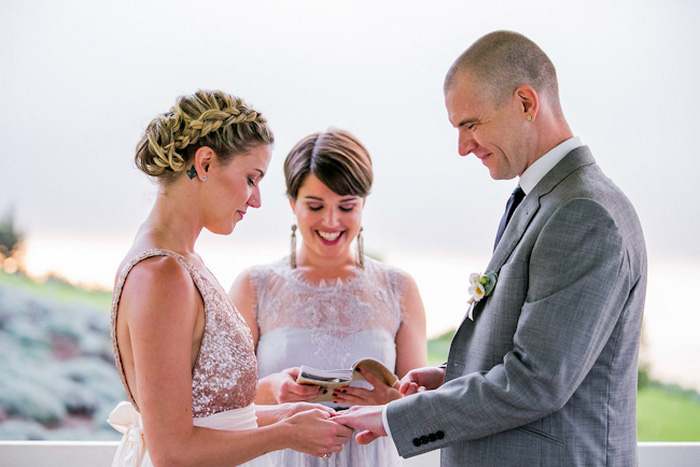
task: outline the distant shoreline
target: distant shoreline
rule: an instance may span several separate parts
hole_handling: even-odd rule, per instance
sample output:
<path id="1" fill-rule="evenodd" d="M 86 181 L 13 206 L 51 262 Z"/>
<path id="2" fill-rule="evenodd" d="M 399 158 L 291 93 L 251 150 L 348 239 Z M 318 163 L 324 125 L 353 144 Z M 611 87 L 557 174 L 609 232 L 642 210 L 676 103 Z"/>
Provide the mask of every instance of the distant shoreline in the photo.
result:
<path id="1" fill-rule="evenodd" d="M 645 319 L 645 347 L 641 356 L 651 364 L 651 376 L 663 382 L 679 384 L 690 389 L 700 390 L 700 341 L 697 337 L 697 331 L 700 327 L 700 313 L 695 312 L 698 303 L 692 293 L 700 282 L 700 263 L 659 260 L 651 257 L 650 264 Z M 488 262 L 488 258 L 472 258 L 457 252 L 453 254 L 422 252 L 415 254 L 396 254 L 383 259 L 388 263 L 403 269 L 412 275 L 417 283 L 425 305 L 429 338 L 434 338 L 459 325 L 466 310 L 466 285 L 469 274 L 480 270 Z M 52 271 L 76 283 L 109 291 L 118 266 L 130 245 L 130 239 L 86 238 L 35 238 L 27 244 L 27 268 L 30 274 L 40 277 Z M 224 289 L 228 288 L 240 271 L 251 265 L 272 262 L 287 254 L 286 245 L 248 244 L 238 245 L 226 238 L 209 236 L 198 243 L 198 250 L 209 267 L 219 279 Z"/>

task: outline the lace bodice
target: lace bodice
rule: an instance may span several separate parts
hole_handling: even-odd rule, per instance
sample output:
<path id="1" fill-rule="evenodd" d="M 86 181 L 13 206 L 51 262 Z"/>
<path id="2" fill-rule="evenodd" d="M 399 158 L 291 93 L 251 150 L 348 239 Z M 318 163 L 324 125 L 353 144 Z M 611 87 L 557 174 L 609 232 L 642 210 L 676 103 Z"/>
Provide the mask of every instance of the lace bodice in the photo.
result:
<path id="1" fill-rule="evenodd" d="M 353 337 L 364 331 L 383 332 L 393 341 L 401 323 L 403 315 L 402 298 L 406 288 L 406 280 L 399 270 L 367 258 L 365 268 L 359 270 L 352 276 L 344 280 L 339 279 L 315 284 L 308 282 L 302 272 L 289 266 L 288 258 L 269 265 L 251 268 L 250 275 L 256 301 L 254 308 L 261 336 L 282 328 L 301 328 L 309 331 L 313 354 L 326 359 L 326 366 L 349 367 L 355 360 L 358 350 L 353 348 Z"/>
<path id="2" fill-rule="evenodd" d="M 167 250 L 150 249 L 129 260 L 120 273 L 115 286 L 112 303 L 111 326 L 116 365 L 127 393 L 134 407 L 138 407 L 128 386 L 122 365 L 121 356 L 116 336 L 119 303 L 123 286 L 128 274 L 137 263 L 152 256 L 170 256 L 189 272 L 195 285 L 200 293 L 204 304 L 205 326 L 200 348 L 192 375 L 193 414 L 196 419 L 228 410 L 247 406 L 252 403 L 256 395 L 258 369 L 250 329 L 218 284 L 214 284 L 183 256 Z"/>

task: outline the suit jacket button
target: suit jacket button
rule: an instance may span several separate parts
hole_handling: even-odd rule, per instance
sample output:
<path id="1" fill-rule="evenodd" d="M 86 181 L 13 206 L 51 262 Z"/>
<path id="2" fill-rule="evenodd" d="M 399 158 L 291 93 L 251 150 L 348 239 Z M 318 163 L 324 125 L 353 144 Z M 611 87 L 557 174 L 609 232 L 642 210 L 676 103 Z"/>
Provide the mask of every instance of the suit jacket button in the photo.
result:
<path id="1" fill-rule="evenodd" d="M 443 439 L 444 437 L 444 432 L 442 431 L 437 431 L 436 434 L 437 439 Z"/>
<path id="2" fill-rule="evenodd" d="M 421 444 L 421 440 L 418 438 L 414 438 L 413 441 L 414 446 L 419 447 Z"/>
<path id="3" fill-rule="evenodd" d="M 429 441 L 428 437 L 426 436 L 421 436 L 420 439 L 421 444 L 427 444 Z"/>
<path id="4" fill-rule="evenodd" d="M 437 439 L 437 437 L 435 433 L 432 433 L 428 435 L 428 437 L 430 442 L 435 442 Z"/>

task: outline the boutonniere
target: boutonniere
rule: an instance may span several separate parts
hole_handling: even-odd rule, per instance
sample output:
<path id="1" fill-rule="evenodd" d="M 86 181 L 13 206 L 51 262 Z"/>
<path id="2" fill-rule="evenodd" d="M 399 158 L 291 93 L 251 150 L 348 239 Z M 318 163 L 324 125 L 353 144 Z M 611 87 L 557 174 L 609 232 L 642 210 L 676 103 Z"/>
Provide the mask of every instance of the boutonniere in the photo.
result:
<path id="1" fill-rule="evenodd" d="M 490 295 L 496 285 L 497 277 L 497 273 L 490 271 L 486 271 L 483 275 L 478 273 L 472 273 L 469 278 L 469 284 L 468 292 L 470 296 L 467 302 L 470 306 L 467 315 L 469 319 L 474 320 L 473 316 L 473 312 L 475 304 L 485 297 Z"/>

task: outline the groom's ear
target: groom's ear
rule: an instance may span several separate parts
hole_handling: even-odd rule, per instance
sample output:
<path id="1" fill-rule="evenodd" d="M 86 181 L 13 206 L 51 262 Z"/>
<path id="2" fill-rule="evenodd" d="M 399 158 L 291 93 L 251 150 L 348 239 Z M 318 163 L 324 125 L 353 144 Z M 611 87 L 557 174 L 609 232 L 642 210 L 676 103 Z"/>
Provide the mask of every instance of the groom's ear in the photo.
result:
<path id="1" fill-rule="evenodd" d="M 529 120 L 528 117 L 535 119 L 539 109 L 539 95 L 531 86 L 523 85 L 515 89 L 514 96 L 518 101 L 524 118 Z"/>

